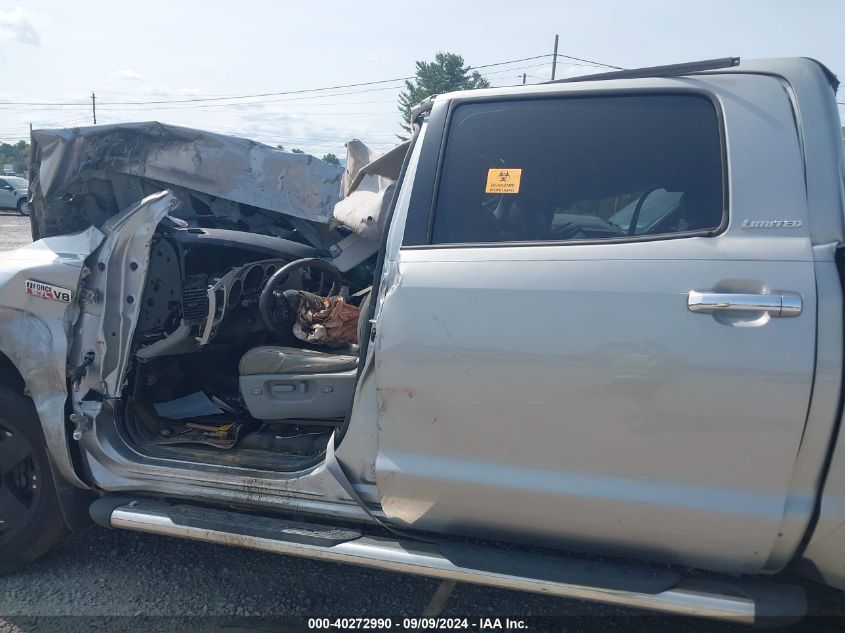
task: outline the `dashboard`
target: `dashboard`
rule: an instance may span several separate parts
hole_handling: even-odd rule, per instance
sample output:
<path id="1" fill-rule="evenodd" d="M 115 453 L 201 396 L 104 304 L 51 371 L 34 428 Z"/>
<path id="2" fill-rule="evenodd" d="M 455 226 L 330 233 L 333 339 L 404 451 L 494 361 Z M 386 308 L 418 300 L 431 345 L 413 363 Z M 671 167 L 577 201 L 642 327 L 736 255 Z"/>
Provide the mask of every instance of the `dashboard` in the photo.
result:
<path id="1" fill-rule="evenodd" d="M 266 331 L 258 307 L 260 294 L 268 280 L 280 268 L 295 260 L 319 256 L 319 252 L 311 247 L 276 237 L 222 229 L 188 229 L 184 230 L 162 230 L 151 244 L 149 265 L 136 332 L 138 347 L 150 348 L 144 355 L 151 357 L 161 353 L 182 353 L 192 351 L 213 341 L 230 342 L 251 334 L 258 334 Z M 281 284 L 281 290 L 303 287 L 308 284 L 307 273 L 299 269 Z"/>
<path id="2" fill-rule="evenodd" d="M 290 262 L 282 259 L 269 259 L 234 268 L 218 278 L 209 279 L 204 286 L 205 297 L 203 303 L 207 307 L 198 341 L 202 346 L 212 340 L 230 313 L 237 310 L 257 311 L 259 296 L 269 278 L 280 268 Z M 294 273 L 294 277 L 283 281 L 281 289 L 302 287 L 301 273 Z M 189 287 L 189 280 L 187 277 L 183 295 L 184 305 L 186 291 L 198 291 Z"/>

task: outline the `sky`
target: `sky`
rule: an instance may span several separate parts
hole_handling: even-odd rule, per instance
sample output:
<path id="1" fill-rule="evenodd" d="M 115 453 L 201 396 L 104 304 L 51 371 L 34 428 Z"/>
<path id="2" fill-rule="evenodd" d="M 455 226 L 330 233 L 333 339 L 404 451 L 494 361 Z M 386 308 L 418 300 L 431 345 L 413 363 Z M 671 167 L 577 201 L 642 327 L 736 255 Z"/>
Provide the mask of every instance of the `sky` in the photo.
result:
<path id="1" fill-rule="evenodd" d="M 497 1 L 357 2 L 265 0 L 149 0 L 130 2 L 90 0 L 39 0 L 24 3 L 0 1 L 0 143 L 28 138 L 28 127 L 65 127 L 92 124 L 91 93 L 96 93 L 98 124 L 153 120 L 243 136 L 269 144 L 301 149 L 319 156 L 329 152 L 344 156 L 344 141 L 355 137 L 380 150 L 392 147 L 400 130 L 396 100 L 404 78 L 413 75 L 415 60 L 431 60 L 440 51 L 459 53 L 495 85 L 521 83 L 524 72 L 530 84 L 550 78 L 554 34 L 560 35 L 559 54 L 627 68 L 731 56 L 746 58 L 801 56 L 817 58 L 845 81 L 845 0 L 617 0 Z M 557 77 L 597 72 L 603 68 L 560 58 Z M 388 80 L 373 85 L 308 92 L 300 91 Z M 269 93 L 289 93 L 262 97 L 228 98 Z"/>

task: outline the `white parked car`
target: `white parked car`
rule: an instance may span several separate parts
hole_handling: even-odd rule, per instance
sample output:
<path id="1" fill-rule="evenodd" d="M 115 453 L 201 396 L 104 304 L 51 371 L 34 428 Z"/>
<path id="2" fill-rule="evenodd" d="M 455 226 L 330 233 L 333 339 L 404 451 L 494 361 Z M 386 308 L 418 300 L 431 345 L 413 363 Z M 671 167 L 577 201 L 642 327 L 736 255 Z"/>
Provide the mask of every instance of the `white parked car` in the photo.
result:
<path id="1" fill-rule="evenodd" d="M 17 209 L 21 215 L 28 215 L 26 203 L 27 202 L 29 183 L 26 179 L 14 176 L 6 176 L 0 179 L 0 208 L 5 209 Z"/>

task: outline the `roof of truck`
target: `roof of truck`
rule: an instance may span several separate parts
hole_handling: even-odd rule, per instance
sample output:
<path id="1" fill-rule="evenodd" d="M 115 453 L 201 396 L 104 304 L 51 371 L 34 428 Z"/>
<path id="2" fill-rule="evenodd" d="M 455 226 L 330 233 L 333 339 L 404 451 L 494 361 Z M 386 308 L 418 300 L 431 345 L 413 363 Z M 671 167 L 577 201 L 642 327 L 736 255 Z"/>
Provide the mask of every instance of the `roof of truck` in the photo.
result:
<path id="1" fill-rule="evenodd" d="M 582 89 L 588 84 L 593 84 L 597 87 L 605 88 L 617 85 L 617 82 L 650 79 L 665 79 L 669 80 L 705 76 L 709 74 L 738 73 L 764 74 L 782 77 L 792 84 L 792 78 L 808 74 L 821 76 L 835 93 L 839 85 L 837 76 L 822 63 L 812 58 L 796 57 L 743 60 L 737 57 L 727 57 L 708 60 L 642 68 L 617 70 L 568 78 L 535 84 L 507 86 L 445 93 L 432 97 L 428 103 L 485 96 L 518 94 L 528 92 L 558 92 L 565 88 Z"/>

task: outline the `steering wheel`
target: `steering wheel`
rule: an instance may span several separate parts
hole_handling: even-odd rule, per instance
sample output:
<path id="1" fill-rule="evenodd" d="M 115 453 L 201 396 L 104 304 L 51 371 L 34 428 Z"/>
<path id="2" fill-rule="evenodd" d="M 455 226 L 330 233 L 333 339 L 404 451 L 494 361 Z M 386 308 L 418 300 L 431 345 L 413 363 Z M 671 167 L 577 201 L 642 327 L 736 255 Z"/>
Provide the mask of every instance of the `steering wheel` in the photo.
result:
<path id="1" fill-rule="evenodd" d="M 276 291 L 287 282 L 291 274 L 303 269 L 313 269 L 321 271 L 320 287 L 318 291 L 322 291 L 325 274 L 331 275 L 332 285 L 328 297 L 338 293 L 342 285 L 342 276 L 339 270 L 327 261 L 317 258 L 306 258 L 291 262 L 280 268 L 272 275 L 265 285 L 261 293 L 258 304 L 259 312 L 266 328 L 272 334 L 281 339 L 289 338 L 291 334 L 287 329 L 283 327 L 273 318 L 277 297 Z"/>

